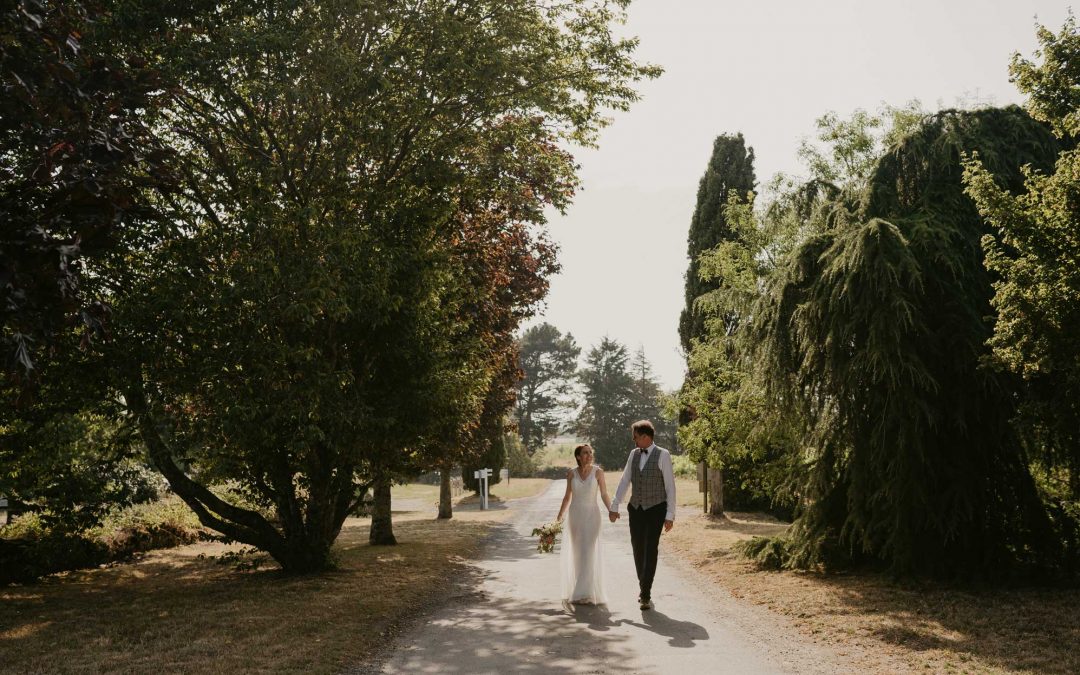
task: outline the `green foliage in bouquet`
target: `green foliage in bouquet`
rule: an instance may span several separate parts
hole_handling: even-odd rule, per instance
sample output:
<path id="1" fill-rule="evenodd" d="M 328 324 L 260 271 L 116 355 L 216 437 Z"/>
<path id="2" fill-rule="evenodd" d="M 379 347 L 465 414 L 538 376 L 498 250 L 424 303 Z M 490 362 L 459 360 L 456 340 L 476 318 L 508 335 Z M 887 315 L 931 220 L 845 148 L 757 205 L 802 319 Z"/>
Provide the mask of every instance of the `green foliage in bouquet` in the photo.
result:
<path id="1" fill-rule="evenodd" d="M 556 521 L 537 528 L 533 528 L 532 535 L 540 538 L 537 547 L 537 551 L 541 553 L 549 553 L 553 551 L 557 541 L 557 537 L 562 531 L 562 522 Z"/>

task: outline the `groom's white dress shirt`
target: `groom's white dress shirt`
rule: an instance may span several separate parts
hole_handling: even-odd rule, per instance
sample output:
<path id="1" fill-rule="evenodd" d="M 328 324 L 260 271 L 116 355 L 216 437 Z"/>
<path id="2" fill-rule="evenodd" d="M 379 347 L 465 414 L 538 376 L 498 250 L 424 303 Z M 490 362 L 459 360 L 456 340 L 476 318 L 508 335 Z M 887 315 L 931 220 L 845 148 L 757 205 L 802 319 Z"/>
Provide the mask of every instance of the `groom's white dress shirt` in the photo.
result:
<path id="1" fill-rule="evenodd" d="M 639 470 L 644 468 L 650 453 L 659 452 L 658 464 L 664 480 L 667 506 L 665 520 L 674 520 L 676 500 L 672 458 L 668 450 L 658 447 L 655 443 L 646 448 L 648 455 L 645 451 L 640 454 Z M 636 448 L 629 455 L 619 484 L 611 504 L 610 511 L 618 513 L 620 504 L 625 496 L 632 479 L 632 462 L 636 452 Z"/>

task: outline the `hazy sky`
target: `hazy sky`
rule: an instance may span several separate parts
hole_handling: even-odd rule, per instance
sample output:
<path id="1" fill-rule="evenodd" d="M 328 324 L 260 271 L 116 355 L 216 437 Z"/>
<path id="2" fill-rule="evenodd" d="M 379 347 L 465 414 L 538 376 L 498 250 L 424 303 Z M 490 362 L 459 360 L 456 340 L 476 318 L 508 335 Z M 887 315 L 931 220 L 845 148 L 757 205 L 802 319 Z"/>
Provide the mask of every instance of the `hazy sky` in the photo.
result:
<path id="1" fill-rule="evenodd" d="M 664 387 L 680 386 L 684 367 L 676 328 L 683 304 L 686 240 L 698 184 L 717 134 L 742 132 L 756 154 L 756 175 L 760 184 L 777 172 L 802 173 L 795 153 L 802 138 L 814 135 L 814 120 L 830 109 L 846 116 L 859 107 L 875 111 L 885 102 L 898 106 L 917 97 L 928 110 L 954 105 L 959 97 L 1005 104 L 1023 100 L 1008 79 L 1008 64 L 1013 51 L 1031 57 L 1036 45 L 1035 20 L 1058 32 L 1068 12 L 1068 2 L 1045 0 L 671 0 L 633 0 L 626 32 L 641 37 L 638 58 L 665 67 L 665 75 L 640 87 L 644 98 L 603 133 L 597 150 L 576 150 L 584 186 L 565 216 L 553 214 L 549 231 L 561 248 L 562 273 L 553 279 L 545 313 L 533 322 L 547 321 L 574 336 L 584 352 L 606 334 L 635 350 L 642 345 Z"/>

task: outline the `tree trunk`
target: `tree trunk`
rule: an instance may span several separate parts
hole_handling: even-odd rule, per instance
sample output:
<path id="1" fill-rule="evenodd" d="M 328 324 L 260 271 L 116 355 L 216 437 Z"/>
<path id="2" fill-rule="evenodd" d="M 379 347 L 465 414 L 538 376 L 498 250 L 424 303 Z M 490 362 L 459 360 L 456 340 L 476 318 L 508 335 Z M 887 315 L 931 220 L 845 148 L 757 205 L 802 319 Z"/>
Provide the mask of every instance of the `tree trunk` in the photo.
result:
<path id="1" fill-rule="evenodd" d="M 355 488 L 352 483 L 351 470 L 344 474 L 349 478 L 338 485 L 325 476 L 311 482 L 304 509 L 293 494 L 282 490 L 274 491 L 269 485 L 263 486 L 263 493 L 273 498 L 278 516 L 276 527 L 258 511 L 237 506 L 221 498 L 206 486 L 191 478 L 175 461 L 171 447 L 159 433 L 141 382 L 126 388 L 125 397 L 131 412 L 135 415 L 141 437 L 147 448 L 153 465 L 163 474 L 172 489 L 195 513 L 203 525 L 217 531 L 238 542 L 248 544 L 268 553 L 290 574 L 307 574 L 320 572 L 332 566 L 330 551 L 348 514 L 355 508 Z M 387 528 L 389 528 L 389 482 L 387 482 Z M 291 485 L 289 477 L 280 477 L 279 484 Z"/>
<path id="2" fill-rule="evenodd" d="M 385 477 L 378 477 L 374 483 L 373 490 L 373 496 L 372 519 L 369 537 L 369 543 L 373 545 L 393 545 L 397 543 L 392 529 L 391 508 L 391 481 Z"/>
<path id="3" fill-rule="evenodd" d="M 706 462 L 702 461 L 698 463 L 697 469 L 698 489 L 703 499 L 703 514 L 709 514 L 709 498 L 708 475 L 708 466 Z"/>
<path id="4" fill-rule="evenodd" d="M 708 481 L 710 505 L 709 514 L 715 516 L 722 516 L 724 513 L 723 490 L 723 476 L 722 469 L 708 468 Z"/>
<path id="5" fill-rule="evenodd" d="M 438 514 L 438 519 L 451 519 L 453 515 L 452 508 L 451 474 L 452 468 L 448 463 L 440 468 L 440 492 Z"/>
<path id="6" fill-rule="evenodd" d="M 332 567 L 330 552 L 332 541 L 314 541 L 314 537 L 307 537 L 297 541 L 289 541 L 285 550 L 282 554 L 274 555 L 275 560 L 281 564 L 285 572 L 291 574 L 312 574 L 324 571 Z"/>

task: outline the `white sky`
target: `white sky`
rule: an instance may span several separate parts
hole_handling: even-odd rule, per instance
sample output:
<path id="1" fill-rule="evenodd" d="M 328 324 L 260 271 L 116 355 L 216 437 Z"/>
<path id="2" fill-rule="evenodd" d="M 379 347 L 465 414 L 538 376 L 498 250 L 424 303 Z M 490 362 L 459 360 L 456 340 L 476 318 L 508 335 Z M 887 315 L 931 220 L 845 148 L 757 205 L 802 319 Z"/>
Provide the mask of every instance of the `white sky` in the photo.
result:
<path id="1" fill-rule="evenodd" d="M 676 330 L 683 303 L 687 234 L 699 182 L 717 134 L 742 132 L 756 153 L 755 173 L 760 184 L 777 172 L 802 173 L 795 154 L 801 139 L 813 135 L 815 118 L 832 109 L 845 117 L 858 107 L 876 111 L 885 102 L 898 106 L 916 97 L 929 109 L 953 105 L 961 98 L 990 99 L 995 105 L 1021 101 L 1006 72 L 1013 51 L 1031 57 L 1036 45 L 1035 20 L 1058 32 L 1070 6 L 1062 0 L 634 0 L 626 31 L 641 38 L 638 59 L 664 66 L 666 74 L 639 87 L 644 97 L 602 134 L 598 150 L 576 150 L 584 186 L 565 216 L 553 214 L 549 232 L 561 248 L 562 273 L 553 279 L 546 310 L 539 318 L 573 334 L 584 353 L 606 334 L 634 349 L 643 346 L 664 388 L 679 387 L 685 370 Z"/>

